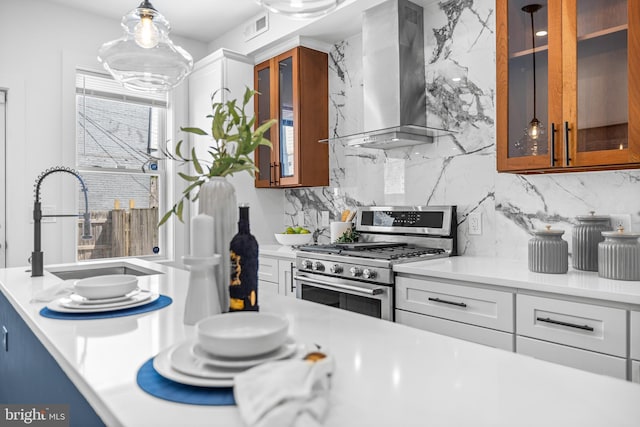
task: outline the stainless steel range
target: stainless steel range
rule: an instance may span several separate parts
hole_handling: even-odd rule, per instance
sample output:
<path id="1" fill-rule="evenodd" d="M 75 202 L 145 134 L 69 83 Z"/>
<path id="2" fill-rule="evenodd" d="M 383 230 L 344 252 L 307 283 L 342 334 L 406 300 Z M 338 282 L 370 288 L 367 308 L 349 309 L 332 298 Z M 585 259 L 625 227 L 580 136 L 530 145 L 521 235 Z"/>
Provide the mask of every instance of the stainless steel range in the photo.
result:
<path id="1" fill-rule="evenodd" d="M 359 234 L 358 242 L 300 246 L 297 253 L 296 262 L 297 273 L 295 278 L 297 298 L 308 300 L 388 320 L 393 320 L 394 306 L 394 279 L 393 264 L 439 258 L 456 255 L 457 220 L 455 206 L 421 206 L 387 207 L 373 206 L 359 208 L 355 227 Z"/>

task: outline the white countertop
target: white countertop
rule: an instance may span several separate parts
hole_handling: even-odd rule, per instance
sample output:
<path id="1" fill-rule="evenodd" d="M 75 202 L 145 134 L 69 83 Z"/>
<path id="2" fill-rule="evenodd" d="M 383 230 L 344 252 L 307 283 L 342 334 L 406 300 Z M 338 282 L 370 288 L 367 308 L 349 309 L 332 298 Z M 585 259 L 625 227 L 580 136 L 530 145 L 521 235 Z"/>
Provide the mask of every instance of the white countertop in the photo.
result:
<path id="1" fill-rule="evenodd" d="M 295 260 L 296 255 L 296 251 L 290 246 L 277 245 L 269 244 L 260 244 L 259 247 L 259 255 L 263 255 Z"/>
<path id="2" fill-rule="evenodd" d="M 526 260 L 520 261 L 497 258 L 465 256 L 458 256 L 394 265 L 394 272 L 399 273 L 488 284 L 513 288 L 597 299 L 622 303 L 640 305 L 640 281 L 626 281 L 606 279 L 599 277 L 597 272 L 590 272 L 575 270 L 570 267 L 567 274 L 547 274 L 530 272 Z"/>
<path id="3" fill-rule="evenodd" d="M 637 426 L 640 419 L 640 385 L 537 360 L 532 358 L 467 342 L 289 297 L 264 295 L 259 301 L 262 311 L 279 313 L 289 318 L 291 335 L 299 341 L 319 344 L 335 356 L 336 368 L 332 381 L 331 403 L 326 426 L 536 426 Z M 173 304 L 161 310 L 134 316 L 100 320 L 73 321 L 48 319 L 37 314 L 44 304 L 29 302 L 34 293 L 61 282 L 47 272 L 43 278 L 32 278 L 21 268 L 0 270 L 0 288 L 107 425 L 112 426 L 242 426 L 236 407 L 201 406 L 172 403 L 152 397 L 138 388 L 135 378 L 140 365 L 163 349 L 194 334 L 193 327 L 182 324 L 188 272 L 182 270 L 134 259 L 135 264 L 161 271 L 166 274 L 139 277 L 140 286 L 172 296 Z"/>

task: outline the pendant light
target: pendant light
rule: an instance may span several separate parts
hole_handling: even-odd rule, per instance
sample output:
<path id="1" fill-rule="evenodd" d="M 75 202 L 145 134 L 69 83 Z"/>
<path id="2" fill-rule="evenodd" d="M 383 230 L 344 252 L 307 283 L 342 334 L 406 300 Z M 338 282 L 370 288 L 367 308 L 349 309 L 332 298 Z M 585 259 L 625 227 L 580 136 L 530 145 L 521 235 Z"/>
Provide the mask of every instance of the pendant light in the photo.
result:
<path id="1" fill-rule="evenodd" d="M 125 87 L 132 90 L 142 92 L 164 92 L 176 87 L 191 71 L 193 67 L 193 60 L 190 54 L 180 47 L 173 44 L 169 37 L 170 27 L 169 22 L 152 5 L 148 0 L 144 0 L 137 8 L 132 10 L 122 18 L 121 25 L 124 30 L 124 35 L 120 38 L 103 44 L 99 50 L 98 59 L 112 76 Z"/>
<path id="2" fill-rule="evenodd" d="M 537 141 L 544 133 L 544 124 L 538 120 L 536 116 L 536 69 L 535 46 L 535 35 L 533 14 L 542 8 L 542 5 L 538 4 L 530 4 L 522 7 L 522 11 L 530 14 L 531 20 L 532 53 L 533 67 L 533 118 L 529 123 L 524 133 L 532 140 Z"/>
<path id="3" fill-rule="evenodd" d="M 255 0 L 256 2 L 272 12 L 280 14 L 297 19 L 308 19 L 325 15 L 334 10 L 343 0 Z"/>

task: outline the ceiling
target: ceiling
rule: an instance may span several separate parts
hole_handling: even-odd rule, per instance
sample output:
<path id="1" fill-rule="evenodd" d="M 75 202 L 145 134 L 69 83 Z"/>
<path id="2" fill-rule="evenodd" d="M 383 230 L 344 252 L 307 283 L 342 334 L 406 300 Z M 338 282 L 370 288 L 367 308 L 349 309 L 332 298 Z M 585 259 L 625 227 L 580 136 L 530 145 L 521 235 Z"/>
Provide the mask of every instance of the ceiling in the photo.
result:
<path id="1" fill-rule="evenodd" d="M 154 7 L 169 21 L 172 28 L 172 34 L 187 37 L 207 44 L 214 41 L 235 28 L 246 25 L 253 18 L 266 11 L 253 0 L 151 0 Z M 332 43 L 346 38 L 360 31 L 363 11 L 386 0 L 343 0 L 343 6 L 326 17 L 311 21 L 297 35 L 307 36 L 326 43 Z M 44 0 L 46 1 L 89 12 L 111 19 L 118 23 L 124 15 L 139 5 L 142 0 Z M 424 7 L 438 0 L 410 0 Z"/>
<path id="2" fill-rule="evenodd" d="M 173 33 L 206 43 L 210 42 L 237 26 L 242 24 L 264 11 L 254 0 L 152 0 L 153 7 L 164 15 L 171 25 Z M 139 5 L 142 0 L 47 0 L 49 1 L 109 18 L 119 23 L 122 16 Z"/>

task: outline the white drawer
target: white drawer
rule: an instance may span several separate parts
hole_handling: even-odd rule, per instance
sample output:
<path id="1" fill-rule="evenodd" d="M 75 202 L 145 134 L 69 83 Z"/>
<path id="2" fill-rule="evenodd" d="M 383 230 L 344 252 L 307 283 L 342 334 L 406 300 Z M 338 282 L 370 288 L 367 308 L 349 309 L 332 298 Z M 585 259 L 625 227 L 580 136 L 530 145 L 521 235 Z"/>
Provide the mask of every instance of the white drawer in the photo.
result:
<path id="1" fill-rule="evenodd" d="M 514 351 L 514 336 L 513 334 L 480 327 L 424 315 L 400 310 L 395 310 L 395 322 L 424 330 L 485 345 L 510 351 Z"/>
<path id="2" fill-rule="evenodd" d="M 260 280 L 258 280 L 258 296 L 267 294 L 272 295 L 277 295 L 278 293 L 278 283 L 271 282 Z"/>
<path id="3" fill-rule="evenodd" d="M 516 334 L 525 336 L 623 357 L 627 357 L 627 341 L 626 310 L 619 309 L 533 296 L 517 294 L 517 305 Z"/>
<path id="4" fill-rule="evenodd" d="M 627 359 L 617 357 L 593 352 L 529 338 L 518 336 L 516 338 L 516 349 L 517 353 L 531 356 L 539 359 L 596 373 L 611 376 L 622 379 L 627 379 Z"/>
<path id="5" fill-rule="evenodd" d="M 640 361 L 640 312 L 636 311 L 631 311 L 630 324 L 630 354 L 631 358 Z"/>
<path id="6" fill-rule="evenodd" d="M 459 285 L 432 280 L 422 280 L 404 277 L 396 277 L 396 307 L 406 310 L 479 326 L 510 332 L 514 332 L 513 312 L 514 308 L 513 295 L 509 292 L 505 292 Z"/>
<path id="7" fill-rule="evenodd" d="M 259 256 L 258 275 L 259 280 L 272 282 L 277 283 L 278 281 L 278 259 L 264 256 Z"/>
<path id="8" fill-rule="evenodd" d="M 631 381 L 636 383 L 640 383 L 640 361 L 632 360 L 631 363 Z"/>

